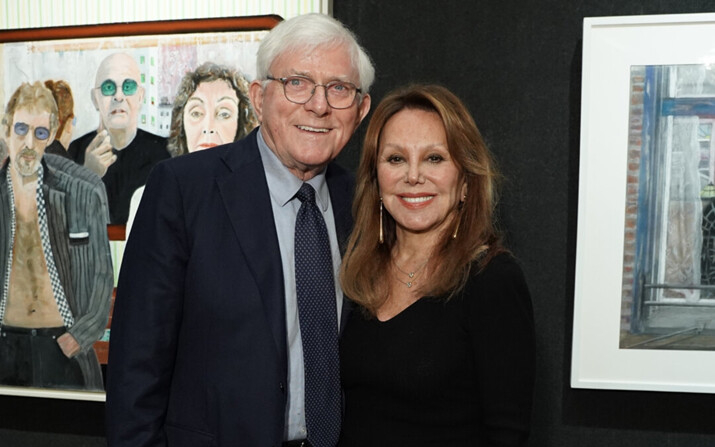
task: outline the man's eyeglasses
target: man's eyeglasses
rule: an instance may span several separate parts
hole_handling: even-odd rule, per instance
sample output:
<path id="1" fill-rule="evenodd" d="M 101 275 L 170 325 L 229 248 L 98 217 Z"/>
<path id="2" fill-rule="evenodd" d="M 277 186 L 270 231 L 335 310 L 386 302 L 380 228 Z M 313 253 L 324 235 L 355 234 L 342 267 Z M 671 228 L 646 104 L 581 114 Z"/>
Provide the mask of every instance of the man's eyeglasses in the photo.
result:
<path id="1" fill-rule="evenodd" d="M 306 104 L 313 96 L 317 87 L 321 86 L 324 87 L 327 102 L 333 109 L 345 109 L 351 107 L 358 93 L 361 93 L 361 89 L 349 82 L 337 81 L 332 81 L 326 84 L 318 84 L 308 77 L 295 75 L 286 77 L 278 78 L 267 76 L 267 80 L 276 81 L 282 83 L 286 99 L 297 104 Z"/>
<path id="2" fill-rule="evenodd" d="M 103 96 L 112 96 L 116 94 L 117 90 L 117 85 L 112 79 L 107 79 L 101 83 L 99 88 Z M 138 85 L 136 81 L 132 79 L 125 79 L 121 85 L 122 91 L 125 96 L 131 96 L 137 93 Z"/>
<path id="3" fill-rule="evenodd" d="M 45 127 L 34 127 L 34 135 L 36 139 L 41 140 L 45 140 L 49 138 L 50 134 L 50 130 Z M 25 123 L 19 122 L 14 124 L 14 131 L 17 135 L 21 136 L 25 136 L 29 132 L 30 126 Z"/>

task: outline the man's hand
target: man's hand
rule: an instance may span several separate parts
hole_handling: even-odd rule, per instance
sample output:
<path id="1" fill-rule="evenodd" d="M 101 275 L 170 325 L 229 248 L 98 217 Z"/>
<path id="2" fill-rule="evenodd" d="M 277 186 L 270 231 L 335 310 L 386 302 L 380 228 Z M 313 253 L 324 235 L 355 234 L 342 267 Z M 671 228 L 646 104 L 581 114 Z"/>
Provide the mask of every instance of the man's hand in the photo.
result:
<path id="1" fill-rule="evenodd" d="M 66 332 L 57 338 L 57 342 L 66 357 L 71 358 L 80 352 L 81 348 L 76 340 L 70 333 Z"/>
<path id="2" fill-rule="evenodd" d="M 113 153 L 109 135 L 107 131 L 102 129 L 90 143 L 87 148 L 85 154 L 84 166 L 96 173 L 101 177 L 104 176 L 109 166 L 117 160 L 117 156 Z"/>

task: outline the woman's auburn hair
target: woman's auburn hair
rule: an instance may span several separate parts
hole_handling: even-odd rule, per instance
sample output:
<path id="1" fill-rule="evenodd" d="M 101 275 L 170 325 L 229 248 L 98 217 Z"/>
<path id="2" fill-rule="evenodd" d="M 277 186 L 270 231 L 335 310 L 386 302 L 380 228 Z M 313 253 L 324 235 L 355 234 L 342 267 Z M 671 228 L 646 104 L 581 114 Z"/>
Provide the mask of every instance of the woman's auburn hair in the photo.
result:
<path id="1" fill-rule="evenodd" d="M 58 120 L 59 126 L 56 133 L 56 138 L 58 138 L 63 132 L 67 122 L 74 117 L 74 103 L 72 91 L 68 83 L 63 80 L 46 80 L 44 84 L 52 93 L 58 108 Z"/>
<path id="2" fill-rule="evenodd" d="M 462 289 L 468 278 L 473 263 L 481 270 L 494 255 L 503 251 L 500 235 L 495 225 L 496 183 L 498 176 L 492 157 L 469 111 L 459 98 L 443 86 L 429 84 L 415 84 L 389 92 L 376 108 L 367 129 L 357 174 L 355 197 L 353 204 L 354 228 L 348 242 L 340 273 L 342 287 L 345 295 L 362 306 L 373 316 L 388 297 L 390 280 L 387 276 L 391 270 L 391 253 L 396 241 L 396 225 L 393 217 L 383 208 L 383 224 L 384 242 L 379 243 L 380 219 L 380 194 L 377 179 L 377 167 L 381 133 L 389 119 L 401 110 L 416 109 L 436 113 L 444 126 L 449 153 L 467 187 L 466 199 L 452 210 L 456 215 L 453 224 L 440 237 L 436 252 L 431 254 L 429 269 L 429 283 L 418 285 L 421 296 L 441 296 L 449 299 Z M 452 238 L 456 225 L 460 226 L 456 238 Z"/>

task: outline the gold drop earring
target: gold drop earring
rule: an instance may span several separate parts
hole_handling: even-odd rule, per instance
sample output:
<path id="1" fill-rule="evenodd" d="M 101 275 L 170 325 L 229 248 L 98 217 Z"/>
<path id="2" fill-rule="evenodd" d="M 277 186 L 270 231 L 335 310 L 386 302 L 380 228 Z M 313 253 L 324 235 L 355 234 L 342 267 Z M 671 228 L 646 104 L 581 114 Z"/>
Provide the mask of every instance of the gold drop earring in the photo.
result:
<path id="1" fill-rule="evenodd" d="M 379 244 L 383 244 L 384 243 L 383 224 L 383 206 L 382 197 L 380 197 L 379 214 Z"/>

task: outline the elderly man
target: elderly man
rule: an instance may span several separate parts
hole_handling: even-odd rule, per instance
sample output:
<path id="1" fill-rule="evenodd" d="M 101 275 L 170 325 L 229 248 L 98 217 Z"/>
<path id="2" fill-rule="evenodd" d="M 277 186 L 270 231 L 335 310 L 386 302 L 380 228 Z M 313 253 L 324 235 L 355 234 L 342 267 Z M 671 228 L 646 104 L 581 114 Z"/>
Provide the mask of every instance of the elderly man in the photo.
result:
<path id="1" fill-rule="evenodd" d="M 341 399 L 337 349 L 339 329 L 347 310 L 337 279 L 341 251 L 351 226 L 352 176 L 333 162 L 368 112 L 374 70 L 367 55 L 344 26 L 328 16 L 313 14 L 293 18 L 276 26 L 261 43 L 257 57 L 257 80 L 250 85 L 250 97 L 261 126 L 241 141 L 159 163 L 150 178 L 125 251 L 113 320 L 108 377 L 107 432 L 110 446 L 172 446 L 188 445 L 239 446 L 334 446 L 339 436 Z"/>
<path id="2" fill-rule="evenodd" d="M 114 224 L 126 224 L 128 217 L 131 197 L 135 190 L 145 184 L 150 171 L 156 163 L 170 157 L 166 147 L 166 139 L 137 128 L 145 90 L 140 84 L 140 70 L 134 59 L 126 53 L 115 53 L 104 59 L 98 68 L 95 80 L 95 86 L 91 91 L 91 99 L 100 116 L 99 128 L 79 138 L 71 143 L 68 152 L 73 160 L 84 165 L 99 175 L 105 184 L 110 208 L 110 222 Z"/>
<path id="3" fill-rule="evenodd" d="M 103 389 L 101 370 L 92 345 L 102 334 L 107 322 L 113 283 L 112 266 L 106 227 L 108 216 L 106 197 L 101 180 L 94 173 L 60 156 L 44 154 L 46 147 L 52 142 L 58 127 L 57 106 L 49 89 L 38 83 L 22 84 L 9 100 L 3 122 L 9 155 L 0 172 L 0 270 L 3 280 L 0 290 L 0 381 L 3 385 L 97 390 Z"/>

